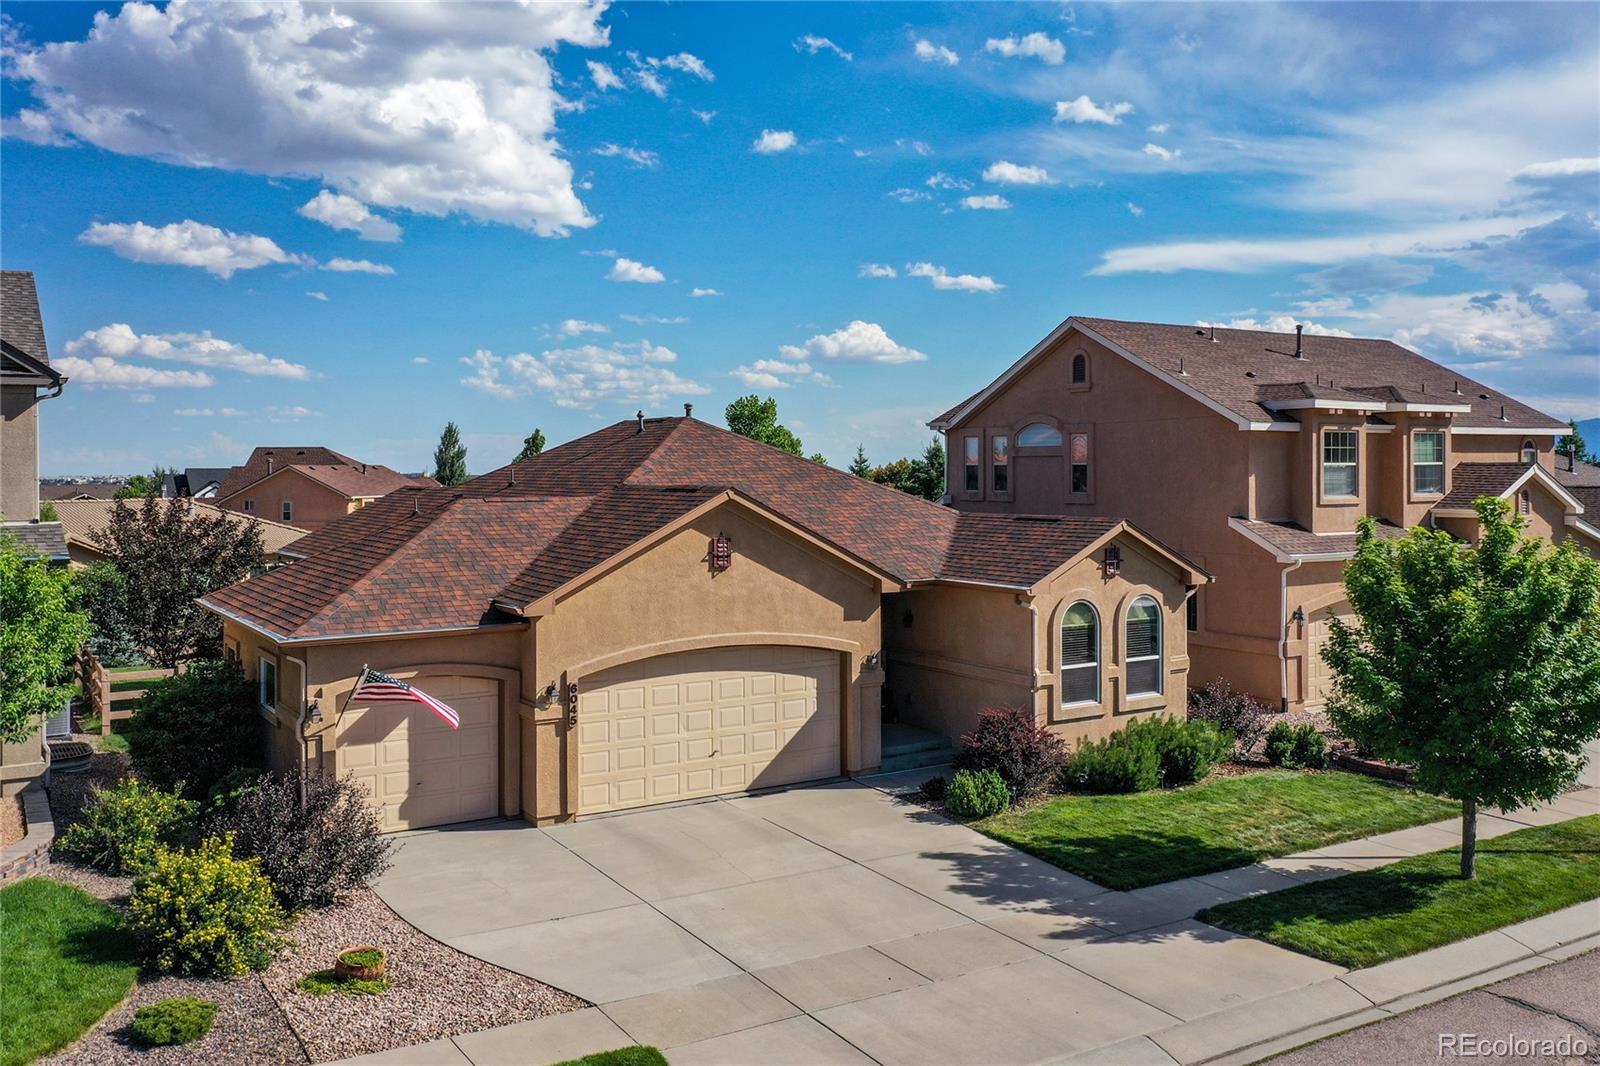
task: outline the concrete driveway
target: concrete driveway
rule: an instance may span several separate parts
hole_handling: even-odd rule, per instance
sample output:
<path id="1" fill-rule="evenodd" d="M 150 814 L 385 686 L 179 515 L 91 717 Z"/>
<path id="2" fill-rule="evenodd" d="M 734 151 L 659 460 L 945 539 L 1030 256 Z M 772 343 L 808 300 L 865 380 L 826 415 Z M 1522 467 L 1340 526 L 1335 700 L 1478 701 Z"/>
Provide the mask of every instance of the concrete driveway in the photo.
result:
<path id="1" fill-rule="evenodd" d="M 873 788 L 843 783 L 588 820 L 541 830 L 510 821 L 409 833 L 377 891 L 406 920 L 460 950 L 583 996 L 599 1008 L 455 1038 L 448 1062 L 548 1062 L 634 1041 L 667 1049 L 675 1066 L 720 1062 L 1043 1063 L 1105 1048 L 1120 1063 L 1161 1054 L 1143 1034 L 1329 980 L 1340 968 L 1191 921 L 1196 910 L 1219 900 L 1294 883 L 1288 874 L 1267 869 L 1113 893 Z"/>

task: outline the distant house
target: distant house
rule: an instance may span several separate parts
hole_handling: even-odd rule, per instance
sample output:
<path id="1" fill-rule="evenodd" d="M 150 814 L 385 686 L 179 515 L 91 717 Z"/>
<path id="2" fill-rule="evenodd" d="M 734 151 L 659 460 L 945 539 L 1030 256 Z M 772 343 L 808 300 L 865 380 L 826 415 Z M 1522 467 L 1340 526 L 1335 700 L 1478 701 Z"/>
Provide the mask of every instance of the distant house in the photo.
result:
<path id="1" fill-rule="evenodd" d="M 315 530 L 398 489 L 437 486 L 431 478 L 400 473 L 384 466 L 362 462 L 320 446 L 256 447 L 245 464 L 231 468 L 213 497 L 218 507 Z"/>
<path id="2" fill-rule="evenodd" d="M 0 271 L 0 525 L 35 551 L 50 557 L 65 559 L 65 548 L 58 523 L 39 523 L 39 455 L 38 426 L 40 401 L 60 395 L 67 378 L 50 366 L 33 273 L 24 271 Z"/>
<path id="3" fill-rule="evenodd" d="M 101 500 L 62 500 L 56 504 L 65 536 L 66 546 L 71 565 L 82 568 L 106 559 L 106 553 L 97 535 L 108 524 L 115 501 Z M 193 513 L 206 516 L 224 515 L 240 525 L 255 522 L 262 532 L 263 548 L 269 566 L 285 564 L 298 556 L 288 548 L 307 534 L 306 529 L 231 512 L 206 502 L 190 500 L 185 504 Z M 128 501 L 129 506 L 140 506 L 141 500 Z"/>
<path id="4" fill-rule="evenodd" d="M 65 500 L 109 500 L 120 490 L 125 487 L 125 482 L 106 481 L 102 482 L 77 482 L 55 483 L 41 482 L 39 486 L 39 499 L 41 503 Z"/>
<path id="5" fill-rule="evenodd" d="M 167 498 L 213 499 L 233 468 L 191 468 L 179 472 L 174 471 L 165 475 L 163 480 L 162 495 Z"/>

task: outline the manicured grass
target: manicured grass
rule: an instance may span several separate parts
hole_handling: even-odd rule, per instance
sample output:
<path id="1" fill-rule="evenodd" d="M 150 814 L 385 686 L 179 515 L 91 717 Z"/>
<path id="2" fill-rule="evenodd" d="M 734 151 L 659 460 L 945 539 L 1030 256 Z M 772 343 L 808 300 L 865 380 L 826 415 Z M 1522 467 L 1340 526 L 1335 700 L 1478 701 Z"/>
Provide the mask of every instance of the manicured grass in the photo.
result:
<path id="1" fill-rule="evenodd" d="M 1387 866 L 1219 905 L 1200 912 L 1200 920 L 1347 967 L 1364 967 L 1460 940 L 1600 896 L 1600 814 L 1521 831 L 1478 843 L 1477 876 L 1469 882 L 1459 878 L 1459 848 L 1416 856 Z"/>
<path id="2" fill-rule="evenodd" d="M 558 1066 L 668 1066 L 667 1060 L 658 1049 L 650 1046 L 632 1046 L 593 1054 L 577 1059 L 558 1064 Z"/>
<path id="3" fill-rule="evenodd" d="M 109 734 L 101 735 L 101 719 L 97 716 L 88 716 L 79 719 L 78 727 L 81 732 L 96 735 L 98 750 L 104 752 L 128 752 L 128 742 L 124 733 L 118 731 L 117 723 L 113 722 L 113 731 Z M 122 720 L 125 727 L 127 720 Z"/>
<path id="4" fill-rule="evenodd" d="M 4 1010 L 0 1010 L 0 1066 L 17 1066 L 54 1051 L 75 1040 L 129 993 L 137 973 L 128 937 L 119 928 L 118 916 L 112 908 L 75 887 L 35 876 L 0 890 L 0 980 L 3 984 Z"/>
<path id="5" fill-rule="evenodd" d="M 1270 771 L 1239 776 L 1215 778 L 1187 788 L 1118 795 L 1070 795 L 973 823 L 977 830 L 1090 880 L 1115 889 L 1130 889 L 1235 867 L 1351 839 L 1459 816 L 1457 804 L 1350 773 Z"/>

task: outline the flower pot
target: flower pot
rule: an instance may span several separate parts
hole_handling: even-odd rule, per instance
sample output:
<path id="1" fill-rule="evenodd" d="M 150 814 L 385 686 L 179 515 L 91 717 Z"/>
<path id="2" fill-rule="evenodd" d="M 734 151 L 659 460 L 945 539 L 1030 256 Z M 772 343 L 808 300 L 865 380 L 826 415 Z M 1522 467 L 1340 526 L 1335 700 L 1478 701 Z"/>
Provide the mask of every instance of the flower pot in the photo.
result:
<path id="1" fill-rule="evenodd" d="M 344 980 L 379 980 L 383 978 L 386 970 L 386 955 L 381 949 L 368 945 L 361 945 L 341 951 L 335 961 L 334 970 L 336 976 Z M 376 963 L 358 957 L 364 953 L 376 953 Z M 354 961 L 346 961 L 351 956 L 358 956 Z"/>

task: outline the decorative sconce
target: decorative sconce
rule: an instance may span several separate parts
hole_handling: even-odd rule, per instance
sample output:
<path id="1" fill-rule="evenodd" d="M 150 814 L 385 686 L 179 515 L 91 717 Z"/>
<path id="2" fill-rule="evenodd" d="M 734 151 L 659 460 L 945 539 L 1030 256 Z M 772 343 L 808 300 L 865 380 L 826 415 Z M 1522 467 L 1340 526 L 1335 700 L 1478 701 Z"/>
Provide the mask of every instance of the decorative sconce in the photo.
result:
<path id="1" fill-rule="evenodd" d="M 1306 622 L 1306 616 L 1302 606 L 1297 606 L 1290 619 L 1298 626 L 1303 626 Z"/>
<path id="2" fill-rule="evenodd" d="M 722 572 L 728 570 L 731 565 L 731 541 L 723 534 L 719 533 L 712 541 L 710 551 L 710 559 L 712 572 Z"/>
<path id="3" fill-rule="evenodd" d="M 543 694 L 544 698 L 547 703 L 553 703 L 557 698 L 559 689 L 557 682 L 552 680 L 546 687 Z"/>
<path id="4" fill-rule="evenodd" d="M 314 723 L 322 723 L 323 717 L 319 700 L 313 699 L 308 707 L 309 720 Z"/>
<path id="5" fill-rule="evenodd" d="M 867 655 L 864 660 L 864 667 L 869 670 L 875 671 L 881 669 L 882 665 L 882 656 L 880 652 L 874 652 Z"/>
<path id="6" fill-rule="evenodd" d="M 1112 544 L 1105 549 L 1103 560 L 1104 575 L 1108 577 L 1119 575 L 1122 560 L 1119 546 Z"/>

